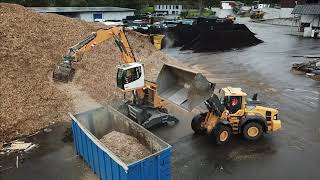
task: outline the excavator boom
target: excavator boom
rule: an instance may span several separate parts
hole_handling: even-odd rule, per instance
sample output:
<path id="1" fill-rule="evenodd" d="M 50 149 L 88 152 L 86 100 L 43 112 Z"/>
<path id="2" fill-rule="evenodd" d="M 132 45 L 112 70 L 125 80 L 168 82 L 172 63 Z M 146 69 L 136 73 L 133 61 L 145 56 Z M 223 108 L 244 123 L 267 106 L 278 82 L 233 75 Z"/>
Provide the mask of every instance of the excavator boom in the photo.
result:
<path id="1" fill-rule="evenodd" d="M 136 60 L 122 27 L 113 27 L 108 29 L 100 29 L 92 33 L 80 42 L 69 48 L 69 50 L 63 59 L 63 62 L 57 65 L 53 73 L 53 79 L 57 81 L 66 82 L 71 81 L 74 75 L 75 71 L 76 70 L 72 67 L 72 63 L 77 60 L 77 55 L 85 52 L 91 50 L 95 46 L 113 37 L 115 41 L 121 52 L 123 61 L 127 64 L 136 62 Z"/>

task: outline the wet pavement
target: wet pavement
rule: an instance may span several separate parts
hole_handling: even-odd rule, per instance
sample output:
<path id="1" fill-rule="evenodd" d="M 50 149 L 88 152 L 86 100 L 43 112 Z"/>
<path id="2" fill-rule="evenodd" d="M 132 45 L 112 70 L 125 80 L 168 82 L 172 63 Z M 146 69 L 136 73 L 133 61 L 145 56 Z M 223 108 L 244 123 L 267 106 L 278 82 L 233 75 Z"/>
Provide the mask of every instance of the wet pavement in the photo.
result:
<path id="1" fill-rule="evenodd" d="M 180 61 L 201 70 L 212 81 L 217 82 L 218 88 L 229 85 L 242 88 L 250 95 L 258 91 L 260 99 L 280 109 L 279 117 L 283 124 L 282 130 L 266 136 L 259 142 L 247 142 L 238 137 L 233 138 L 232 142 L 228 145 L 221 147 L 216 146 L 205 137 L 195 137 L 190 130 L 188 135 L 176 139 L 173 144 L 174 152 L 172 163 L 172 169 L 173 179 L 244 179 L 257 177 L 261 179 L 319 179 L 320 147 L 320 83 L 307 78 L 303 75 L 295 75 L 290 71 L 291 63 L 304 60 L 303 58 L 291 58 L 292 55 L 299 55 L 320 54 L 320 41 L 312 39 L 306 39 L 289 35 L 290 28 L 259 24 L 247 23 L 248 27 L 261 39 L 265 42 L 256 46 L 232 51 L 213 53 L 202 53 L 178 52 L 173 49 L 166 50 L 166 52 Z M 186 120 L 190 123 L 190 119 Z"/>
<path id="2" fill-rule="evenodd" d="M 175 48 L 164 50 L 167 54 L 205 74 L 210 80 L 217 83 L 218 88 L 226 86 L 242 87 L 251 96 L 254 92 L 259 92 L 259 98 L 280 109 L 279 117 L 282 121 L 283 128 L 278 132 L 266 135 L 259 142 L 248 142 L 237 136 L 233 137 L 231 143 L 224 146 L 217 146 L 205 136 L 195 136 L 192 131 L 190 125 L 192 117 L 195 112 L 189 113 L 172 106 L 170 110 L 175 113 L 180 120 L 178 125 L 154 129 L 153 132 L 173 146 L 172 167 L 172 179 L 182 179 L 189 180 L 202 179 L 246 179 L 250 178 L 269 179 L 319 179 L 320 172 L 318 167 L 320 163 L 320 83 L 307 78 L 303 75 L 298 75 L 291 72 L 290 67 L 293 62 L 303 61 L 304 59 L 290 57 L 294 55 L 305 55 L 320 54 L 320 40 L 306 39 L 289 35 L 290 27 L 282 27 L 260 24 L 246 23 L 250 30 L 256 33 L 258 38 L 262 39 L 264 43 L 251 47 L 230 51 L 214 53 L 192 53 L 188 51 L 179 51 Z M 0 179 L 44 179 L 96 179 L 92 172 L 88 169 L 80 158 L 76 156 L 71 143 L 64 143 L 60 140 L 67 126 L 61 124 L 61 127 L 55 128 L 53 132 L 46 134 L 35 140 L 40 143 L 40 148 L 33 151 L 18 169 L 13 168 L 8 171 L 0 172 Z M 1 165 L 0 170 L 12 161 L 10 158 L 6 157 L 6 161 L 0 161 Z"/>

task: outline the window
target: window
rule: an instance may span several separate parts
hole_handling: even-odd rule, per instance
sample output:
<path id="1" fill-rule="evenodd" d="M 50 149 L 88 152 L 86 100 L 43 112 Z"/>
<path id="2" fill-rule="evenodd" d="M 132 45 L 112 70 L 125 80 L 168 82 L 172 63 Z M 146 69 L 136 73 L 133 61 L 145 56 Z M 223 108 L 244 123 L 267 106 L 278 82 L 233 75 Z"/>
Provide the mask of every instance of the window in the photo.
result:
<path id="1" fill-rule="evenodd" d="M 96 21 L 101 21 L 102 19 L 102 13 L 96 13 L 94 14 L 93 15 L 93 20 Z"/>
<path id="2" fill-rule="evenodd" d="M 124 89 L 124 83 L 123 81 L 124 77 L 123 79 L 125 71 L 122 69 L 118 69 L 117 76 L 117 87 L 118 87 L 122 89 Z"/>
<path id="3" fill-rule="evenodd" d="M 180 6 L 176 5 L 176 9 L 179 9 L 179 7 Z"/>
<path id="4" fill-rule="evenodd" d="M 161 8 L 159 4 L 158 7 L 159 10 Z"/>
<path id="5" fill-rule="evenodd" d="M 168 9 L 168 6 L 166 4 L 166 9 Z"/>
<path id="6" fill-rule="evenodd" d="M 266 119 L 267 121 L 271 121 L 271 112 L 270 111 L 266 111 Z"/>
<path id="7" fill-rule="evenodd" d="M 124 89 L 124 85 L 127 84 L 131 83 L 137 80 L 141 77 L 141 67 L 134 67 L 136 68 L 126 69 L 128 70 L 118 69 L 117 76 L 117 87 Z"/>
<path id="8" fill-rule="evenodd" d="M 141 76 L 141 67 L 135 67 L 137 68 L 133 68 L 126 70 L 125 80 L 125 84 L 131 83 L 132 82 L 140 78 Z"/>
<path id="9" fill-rule="evenodd" d="M 241 109 L 242 99 L 242 97 L 240 96 L 227 96 L 224 98 L 223 105 L 225 105 L 226 109 L 229 110 L 230 114 L 234 114 L 235 113 L 239 110 Z"/>
<path id="10" fill-rule="evenodd" d="M 169 9 L 171 9 L 171 5 L 169 5 Z"/>

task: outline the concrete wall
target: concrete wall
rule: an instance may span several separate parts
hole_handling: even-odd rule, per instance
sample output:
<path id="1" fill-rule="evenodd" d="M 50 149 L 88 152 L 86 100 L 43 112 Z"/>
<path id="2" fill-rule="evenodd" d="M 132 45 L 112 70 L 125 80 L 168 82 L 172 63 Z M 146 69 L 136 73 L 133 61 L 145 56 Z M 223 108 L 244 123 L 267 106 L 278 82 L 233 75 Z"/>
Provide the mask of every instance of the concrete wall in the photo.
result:
<path id="1" fill-rule="evenodd" d="M 183 8 L 182 5 L 154 5 L 154 9 L 156 13 L 164 13 L 170 15 L 175 14 L 180 15 L 181 13 Z"/>
<path id="2" fill-rule="evenodd" d="M 254 22 L 265 24 L 277 25 L 282 26 L 289 26 L 298 27 L 300 25 L 299 21 L 292 18 L 276 18 L 272 19 L 268 19 L 256 20 Z"/>
<path id="3" fill-rule="evenodd" d="M 134 14 L 134 12 L 132 11 L 127 11 L 123 12 L 86 12 L 80 13 L 80 19 L 90 22 L 93 22 L 94 20 L 93 15 L 96 14 L 102 14 L 102 20 L 120 20 L 124 19 L 128 16 L 133 16 Z"/>
<path id="4" fill-rule="evenodd" d="M 275 8 L 264 8 L 261 10 L 267 13 L 264 15 L 264 19 L 282 18 L 292 18 L 295 16 L 291 14 L 291 13 L 293 9 L 294 8 L 283 8 L 279 9 Z"/>
<path id="5" fill-rule="evenodd" d="M 293 8 L 281 8 L 280 11 L 280 18 L 289 18 L 294 17 L 294 15 L 290 13 L 293 11 Z"/>
<path id="6" fill-rule="evenodd" d="M 212 8 L 210 9 L 214 12 L 216 12 L 216 16 L 220 18 L 224 18 L 229 15 L 234 15 L 234 13 L 232 9 L 224 9 L 216 8 Z"/>

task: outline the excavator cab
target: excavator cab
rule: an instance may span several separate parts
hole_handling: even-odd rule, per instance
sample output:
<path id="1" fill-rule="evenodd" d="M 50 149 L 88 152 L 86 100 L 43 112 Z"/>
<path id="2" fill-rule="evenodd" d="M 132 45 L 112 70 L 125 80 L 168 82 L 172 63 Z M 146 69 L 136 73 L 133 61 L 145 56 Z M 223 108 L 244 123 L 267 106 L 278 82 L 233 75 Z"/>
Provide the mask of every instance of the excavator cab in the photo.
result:
<path id="1" fill-rule="evenodd" d="M 144 81 L 144 68 L 143 64 L 136 62 L 134 63 L 122 64 L 117 67 L 118 68 L 117 75 L 117 87 L 125 91 L 132 90 L 140 88 L 142 88 L 145 86 Z"/>

